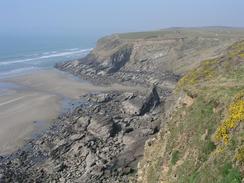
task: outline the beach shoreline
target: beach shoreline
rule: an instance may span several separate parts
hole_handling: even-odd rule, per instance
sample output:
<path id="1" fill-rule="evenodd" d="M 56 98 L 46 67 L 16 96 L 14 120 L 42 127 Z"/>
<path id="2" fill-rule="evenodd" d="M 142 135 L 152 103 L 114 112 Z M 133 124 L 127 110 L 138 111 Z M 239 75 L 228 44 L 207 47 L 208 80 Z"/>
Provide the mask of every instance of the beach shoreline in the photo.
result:
<path id="1" fill-rule="evenodd" d="M 1 125 L 0 134 L 0 155 L 3 155 L 11 153 L 15 151 L 19 148 L 24 145 L 25 142 L 33 137 L 33 134 L 44 131 L 51 126 L 51 122 L 64 112 L 70 108 L 74 107 L 74 103 L 79 101 L 83 95 L 92 92 L 99 92 L 113 90 L 129 90 L 131 88 L 117 84 L 109 86 L 95 86 L 87 81 L 83 81 L 69 74 L 53 69 L 49 69 L 47 70 L 42 70 L 7 78 L 0 79 L 1 86 L 0 89 L 1 94 L 0 97 L 0 121 Z"/>

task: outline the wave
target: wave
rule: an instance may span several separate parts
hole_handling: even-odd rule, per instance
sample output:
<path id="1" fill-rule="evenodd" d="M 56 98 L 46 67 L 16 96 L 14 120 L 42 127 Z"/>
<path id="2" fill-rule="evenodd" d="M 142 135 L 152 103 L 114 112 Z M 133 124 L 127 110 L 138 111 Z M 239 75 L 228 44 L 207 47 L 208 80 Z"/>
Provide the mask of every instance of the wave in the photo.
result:
<path id="1" fill-rule="evenodd" d="M 0 75 L 1 78 L 7 76 L 18 74 L 30 71 L 38 70 L 41 68 L 36 67 L 32 67 L 34 66 L 30 67 L 20 68 L 4 72 L 1 72 Z"/>
<path id="2" fill-rule="evenodd" d="M 0 65 L 9 65 L 13 64 L 29 62 L 31 61 L 43 59 L 47 59 L 51 58 L 67 56 L 71 55 L 80 54 L 84 54 L 84 55 L 89 53 L 92 49 L 92 48 L 87 49 L 83 49 L 81 50 L 77 48 L 73 48 L 71 49 L 67 49 L 66 51 L 60 52 L 55 51 L 47 52 L 42 53 L 40 56 L 32 58 L 21 59 L 17 60 L 9 61 L 0 62 Z"/>

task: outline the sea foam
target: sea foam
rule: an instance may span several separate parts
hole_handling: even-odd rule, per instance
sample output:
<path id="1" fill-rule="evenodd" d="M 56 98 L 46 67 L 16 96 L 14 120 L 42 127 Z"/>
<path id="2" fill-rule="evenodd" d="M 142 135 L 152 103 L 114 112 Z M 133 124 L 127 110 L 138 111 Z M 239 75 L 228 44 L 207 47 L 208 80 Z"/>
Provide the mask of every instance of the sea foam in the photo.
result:
<path id="1" fill-rule="evenodd" d="M 57 57 L 61 57 L 73 55 L 79 54 L 81 55 L 85 55 L 89 53 L 92 49 L 92 48 L 87 49 L 83 49 L 81 50 L 77 48 L 72 48 L 74 49 L 70 49 L 60 52 L 56 51 L 46 52 L 43 53 L 38 56 L 30 58 L 21 59 L 5 61 L 0 62 L 0 66 L 21 63 L 29 62 L 37 60 L 48 59 Z"/>

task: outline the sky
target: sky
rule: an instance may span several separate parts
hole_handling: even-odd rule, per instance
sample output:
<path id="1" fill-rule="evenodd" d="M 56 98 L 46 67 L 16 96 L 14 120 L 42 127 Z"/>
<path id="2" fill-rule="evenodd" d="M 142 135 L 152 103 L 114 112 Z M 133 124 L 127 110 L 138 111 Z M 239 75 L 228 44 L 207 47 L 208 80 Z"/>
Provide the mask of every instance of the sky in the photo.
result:
<path id="1" fill-rule="evenodd" d="M 170 27 L 187 27 L 210 26 L 225 26 L 244 27 L 244 0 L 0 0 L 0 36 L 11 35 L 42 35 L 47 36 L 62 35 L 79 36 L 77 35 L 90 36 L 99 36 L 114 33 L 136 31 L 152 30 Z"/>

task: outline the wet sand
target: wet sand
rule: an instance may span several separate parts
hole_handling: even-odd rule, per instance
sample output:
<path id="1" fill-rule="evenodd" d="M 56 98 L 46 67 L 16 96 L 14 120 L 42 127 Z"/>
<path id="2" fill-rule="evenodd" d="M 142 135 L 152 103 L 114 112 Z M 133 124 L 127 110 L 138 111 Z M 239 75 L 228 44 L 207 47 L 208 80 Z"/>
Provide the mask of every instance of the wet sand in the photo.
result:
<path id="1" fill-rule="evenodd" d="M 135 88 L 126 87 L 118 84 L 104 87 L 99 86 L 95 86 L 90 83 L 78 80 L 71 76 L 53 69 L 54 70 L 39 71 L 23 75 L 10 78 L 0 79 L 0 155 L 12 152 L 22 145 L 26 140 L 31 138 L 34 132 L 42 129 L 39 128 L 45 128 L 49 126 L 51 121 L 56 118 L 62 110 L 62 102 L 64 98 L 74 99 L 78 99 L 83 95 L 89 92 L 107 91 L 116 89 L 119 90 L 135 90 Z M 41 121 L 45 124 L 41 127 L 37 125 L 37 121 Z"/>

